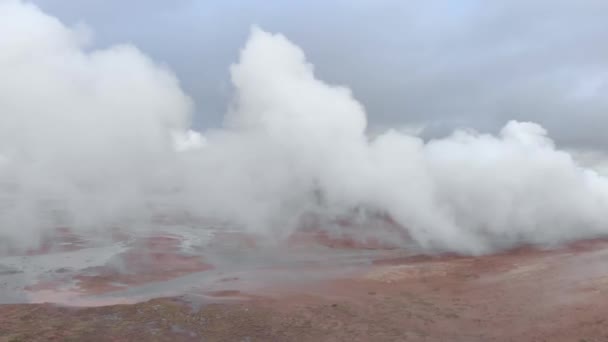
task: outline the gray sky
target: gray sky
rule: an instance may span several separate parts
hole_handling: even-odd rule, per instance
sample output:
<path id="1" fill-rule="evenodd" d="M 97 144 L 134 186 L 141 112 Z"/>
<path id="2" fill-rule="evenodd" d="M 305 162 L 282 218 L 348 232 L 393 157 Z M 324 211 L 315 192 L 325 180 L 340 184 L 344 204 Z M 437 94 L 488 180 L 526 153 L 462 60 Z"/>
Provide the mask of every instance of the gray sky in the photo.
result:
<path id="1" fill-rule="evenodd" d="M 517 0 L 491 1 L 469 0 L 419 1 L 360 0 L 310 1 L 255 0 L 250 1 L 144 0 L 93 0 L 83 1 L 61 0 L 34 0 L 42 9 L 69 24 L 84 22 L 95 32 L 94 48 L 119 43 L 132 43 L 159 62 L 166 63 L 179 77 L 185 90 L 196 102 L 195 128 L 219 126 L 229 98 L 228 66 L 234 62 L 252 24 L 257 24 L 266 30 L 283 33 L 302 48 L 316 68 L 317 76 L 326 81 L 350 86 L 359 100 L 366 106 L 372 127 L 409 125 L 427 123 L 427 135 L 441 135 L 456 127 L 470 127 L 493 132 L 509 119 L 528 120 L 540 122 L 561 145 L 608 149 L 608 47 L 608 2 L 604 0 L 543 0 L 529 1 Z"/>

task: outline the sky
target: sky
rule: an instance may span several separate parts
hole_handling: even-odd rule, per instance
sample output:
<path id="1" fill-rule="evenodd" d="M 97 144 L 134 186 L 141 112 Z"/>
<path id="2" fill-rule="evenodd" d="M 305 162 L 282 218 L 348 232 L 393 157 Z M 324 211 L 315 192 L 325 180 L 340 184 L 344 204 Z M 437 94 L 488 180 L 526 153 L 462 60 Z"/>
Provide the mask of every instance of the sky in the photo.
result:
<path id="1" fill-rule="evenodd" d="M 66 0 L 34 0 L 40 8 L 71 26 L 84 24 L 94 33 L 91 49 L 107 47 L 118 43 L 131 43 L 158 62 L 175 72 L 185 90 L 195 101 L 194 127 L 201 130 L 221 126 L 232 91 L 229 80 L 229 66 L 236 61 L 252 25 L 258 25 L 266 31 L 282 33 L 304 50 L 318 77 L 330 83 L 348 86 L 365 107 L 370 121 L 370 130 L 392 127 L 422 127 L 422 136 L 433 137 L 446 135 L 455 128 L 465 127 L 494 133 L 510 119 L 536 122 L 544 126 L 560 146 L 604 152 L 608 147 L 608 56 L 608 2 L 600 0 L 477 1 L 473 0 L 412 1 L 368 0 L 301 1 L 257 0 L 248 1 L 140 0 L 127 1 L 113 0 L 70 1 Z"/>

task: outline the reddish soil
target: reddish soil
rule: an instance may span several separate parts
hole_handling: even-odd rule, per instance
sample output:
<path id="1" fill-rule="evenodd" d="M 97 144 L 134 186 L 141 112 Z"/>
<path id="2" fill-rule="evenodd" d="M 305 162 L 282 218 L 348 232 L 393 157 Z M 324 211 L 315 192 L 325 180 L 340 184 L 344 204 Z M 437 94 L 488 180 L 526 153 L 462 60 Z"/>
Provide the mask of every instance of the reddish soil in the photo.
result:
<path id="1" fill-rule="evenodd" d="M 399 251 L 391 250 L 351 274 L 303 284 L 299 286 L 269 283 L 265 287 L 244 291 L 231 287 L 241 281 L 238 277 L 228 276 L 220 281 L 226 284 L 224 289 L 172 298 L 154 299 L 143 303 L 82 308 L 70 308 L 47 304 L 0 305 L 0 341 L 132 341 L 371 341 L 608 341 L 608 243 L 603 241 L 589 241 L 554 250 L 523 248 L 495 255 L 479 257 L 440 256 L 432 257 L 400 255 Z M 94 293 L 112 291 L 107 285 L 118 281 L 126 284 L 151 282 L 159 277 L 206 270 L 212 267 L 197 259 L 177 255 L 174 241 L 169 237 L 144 240 L 152 254 L 141 258 L 140 252 L 125 252 L 125 274 L 112 274 L 84 279 L 83 289 Z M 356 249 L 355 243 L 337 241 L 332 245 Z M 138 274 L 131 274 L 128 270 L 137 270 Z"/>

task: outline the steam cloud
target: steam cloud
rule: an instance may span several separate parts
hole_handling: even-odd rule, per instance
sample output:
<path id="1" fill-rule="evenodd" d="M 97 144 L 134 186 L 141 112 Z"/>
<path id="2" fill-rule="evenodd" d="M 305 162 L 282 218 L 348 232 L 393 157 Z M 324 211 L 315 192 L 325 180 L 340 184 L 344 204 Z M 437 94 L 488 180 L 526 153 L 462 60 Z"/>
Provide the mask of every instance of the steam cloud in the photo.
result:
<path id="1" fill-rule="evenodd" d="M 446 251 L 480 254 L 525 243 L 552 244 L 608 234 L 608 179 L 578 165 L 569 153 L 558 150 L 539 124 L 509 121 L 497 136 L 460 130 L 445 138 L 426 142 L 413 134 L 393 129 L 373 137 L 366 135 L 366 112 L 346 87 L 329 85 L 317 79 L 303 52 L 286 38 L 254 27 L 237 63 L 230 68 L 235 94 L 223 128 L 202 134 L 188 129 L 192 104 L 171 72 L 128 44 L 92 51 L 87 48 L 89 33 L 85 28 L 68 28 L 29 3 L 3 0 L 0 6 L 0 238 L 15 245 L 26 246 L 61 225 L 77 230 L 102 232 L 116 226 L 126 229 L 150 226 L 159 215 L 184 214 L 230 222 L 247 231 L 280 240 L 289 236 L 311 215 L 327 218 L 374 213 L 390 216 L 401 230 L 396 236 L 369 223 L 362 232 L 404 246 L 413 242 L 427 252 Z"/>

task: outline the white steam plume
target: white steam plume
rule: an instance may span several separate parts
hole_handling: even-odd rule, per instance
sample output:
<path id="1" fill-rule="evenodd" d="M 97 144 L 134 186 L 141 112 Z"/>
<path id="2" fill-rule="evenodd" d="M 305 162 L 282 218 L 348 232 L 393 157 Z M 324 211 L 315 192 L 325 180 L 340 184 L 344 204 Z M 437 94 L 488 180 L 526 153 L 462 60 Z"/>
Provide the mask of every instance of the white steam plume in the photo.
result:
<path id="1" fill-rule="evenodd" d="M 316 78 L 302 51 L 281 35 L 272 35 L 254 27 L 238 63 L 230 69 L 236 93 L 223 128 L 202 134 L 188 130 L 191 101 L 180 89 L 175 77 L 131 46 L 117 46 L 101 51 L 85 52 L 82 31 L 69 29 L 28 3 L 0 0 L 0 180 L 3 199 L 0 220 L 0 236 L 13 242 L 28 243 L 58 224 L 68 224 L 75 230 L 95 229 L 101 231 L 119 223 L 124 228 L 151 224 L 160 204 L 199 216 L 226 220 L 252 232 L 281 240 L 300 227 L 308 214 L 329 218 L 367 210 L 392 217 L 403 234 L 389 235 L 371 223 L 360 233 L 387 239 L 404 246 L 413 242 L 428 252 L 449 251 L 477 254 L 526 243 L 553 244 L 608 234 L 608 180 L 576 163 L 568 152 L 557 150 L 543 128 L 533 123 L 509 122 L 497 136 L 459 131 L 446 138 L 427 142 L 413 135 L 391 130 L 373 137 L 366 136 L 366 113 L 347 88 L 328 85 Z M 53 222 L 41 212 L 59 203 L 60 220 Z"/>

